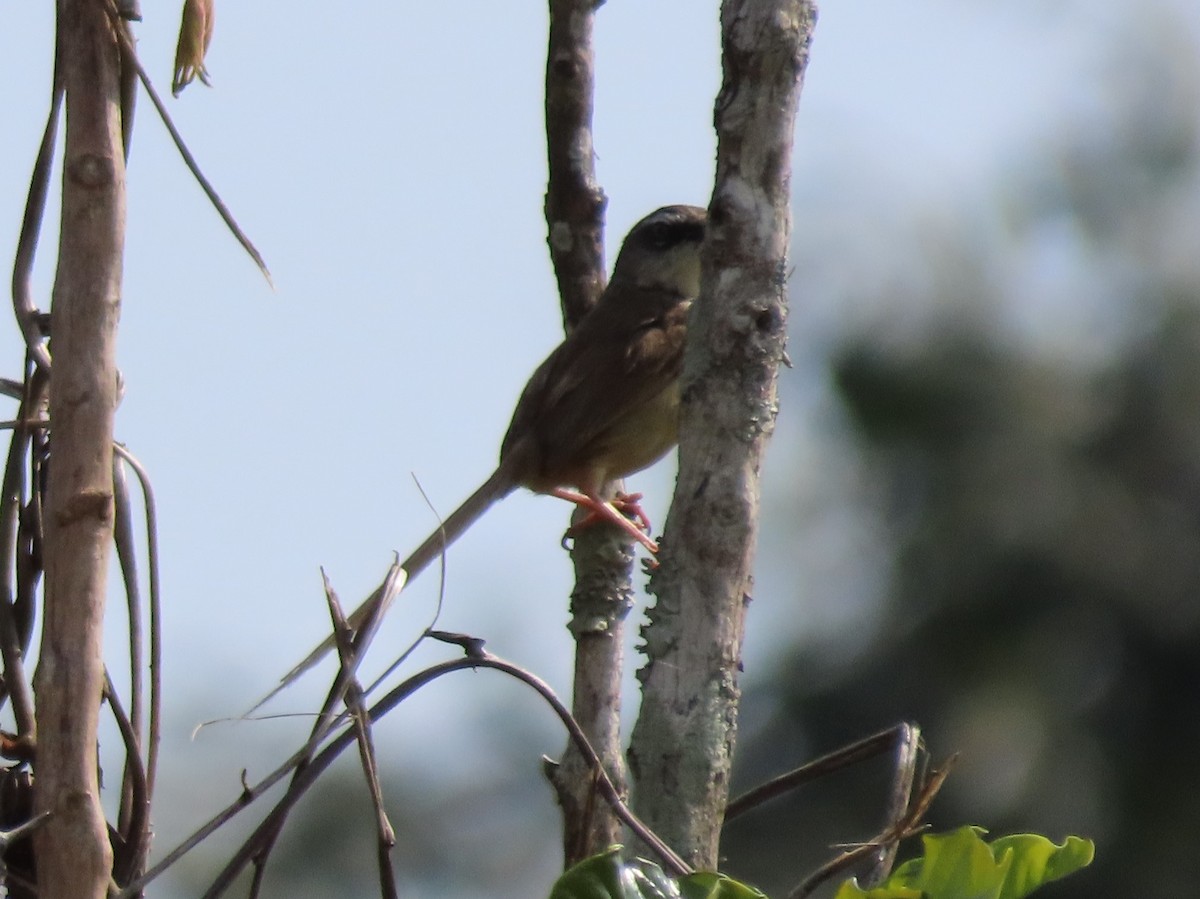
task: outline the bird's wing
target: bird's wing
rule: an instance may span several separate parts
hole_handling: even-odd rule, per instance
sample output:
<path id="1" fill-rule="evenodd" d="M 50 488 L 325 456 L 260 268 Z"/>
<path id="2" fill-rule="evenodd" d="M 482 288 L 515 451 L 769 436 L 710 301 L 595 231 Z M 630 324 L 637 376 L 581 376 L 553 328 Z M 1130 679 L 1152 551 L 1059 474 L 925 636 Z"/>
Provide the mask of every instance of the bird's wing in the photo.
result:
<path id="1" fill-rule="evenodd" d="M 623 310 L 598 307 L 534 372 L 519 401 L 502 448 L 502 456 L 523 439 L 536 444 L 542 472 L 566 470 L 589 455 L 589 449 L 601 441 L 617 420 L 660 394 L 680 375 L 689 301 L 680 297 L 664 303 L 661 296 L 630 301 Z M 629 316 L 630 306 L 645 310 L 642 315 Z"/>

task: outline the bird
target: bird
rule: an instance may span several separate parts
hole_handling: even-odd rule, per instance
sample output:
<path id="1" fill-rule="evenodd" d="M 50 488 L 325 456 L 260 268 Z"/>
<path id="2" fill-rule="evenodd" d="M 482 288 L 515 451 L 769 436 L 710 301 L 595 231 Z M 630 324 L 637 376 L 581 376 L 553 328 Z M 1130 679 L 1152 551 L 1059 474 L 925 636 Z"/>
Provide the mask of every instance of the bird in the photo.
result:
<path id="1" fill-rule="evenodd" d="M 620 507 L 644 521 L 633 497 L 618 496 L 615 504 L 599 497 L 604 483 L 638 472 L 662 458 L 677 442 L 680 376 L 689 308 L 700 289 L 700 251 L 707 215 L 700 207 L 677 205 L 658 209 L 635 224 L 623 242 L 609 282 L 595 306 L 535 370 L 521 394 L 501 445 L 499 463 L 494 472 L 401 565 L 410 581 L 435 559 L 495 502 L 519 487 L 563 498 L 585 508 L 593 519 L 611 522 L 654 553 L 658 546 L 632 521 L 619 512 Z"/>
<path id="2" fill-rule="evenodd" d="M 655 554 L 659 546 L 642 530 L 649 525 L 634 495 L 605 500 L 600 493 L 605 484 L 649 467 L 673 448 L 677 441 L 681 374 L 689 309 L 700 290 L 700 250 L 707 226 L 707 211 L 697 206 L 673 205 L 660 208 L 635 223 L 623 242 L 608 283 L 593 308 L 535 370 L 521 394 L 501 446 L 497 468 L 401 565 L 408 583 L 437 558 L 493 504 L 519 487 L 572 501 L 590 514 L 567 534 L 586 524 L 608 521 Z M 334 645 L 330 637 L 283 679 L 276 691 L 303 673 Z M 347 620 L 352 630 L 360 629 L 378 598 L 369 597 Z"/>

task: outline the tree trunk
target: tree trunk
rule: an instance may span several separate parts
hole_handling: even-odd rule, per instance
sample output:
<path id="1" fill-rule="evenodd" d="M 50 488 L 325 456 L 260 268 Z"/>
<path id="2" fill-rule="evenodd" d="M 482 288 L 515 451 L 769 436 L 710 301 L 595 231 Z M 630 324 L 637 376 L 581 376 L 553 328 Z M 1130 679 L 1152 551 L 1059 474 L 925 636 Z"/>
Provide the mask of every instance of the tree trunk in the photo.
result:
<path id="1" fill-rule="evenodd" d="M 691 314 L 683 375 L 678 480 L 664 535 L 661 565 L 650 584 L 657 601 L 643 630 L 647 661 L 641 672 L 644 699 L 628 752 L 639 816 L 696 868 L 715 870 L 736 729 L 744 613 L 750 597 L 752 560 L 757 530 L 760 464 L 776 415 L 776 380 L 785 342 L 790 160 L 795 111 L 816 9 L 805 0 L 726 0 L 721 11 L 724 79 L 714 115 L 718 138 L 717 173 L 703 258 L 703 287 Z"/>
<path id="2" fill-rule="evenodd" d="M 59 0 L 60 63 L 66 95 L 66 127 L 60 248 L 51 314 L 53 363 L 50 382 L 51 454 L 48 470 L 45 521 L 45 617 L 36 686 L 37 710 L 36 809 L 54 814 L 36 838 L 39 895 L 45 899 L 99 899 L 105 895 L 113 862 L 98 786 L 97 724 L 103 684 L 102 633 L 107 565 L 112 529 L 112 438 L 117 389 L 115 338 L 119 310 L 125 212 L 124 175 L 120 126 L 117 42 L 106 6 L 93 0 Z"/>

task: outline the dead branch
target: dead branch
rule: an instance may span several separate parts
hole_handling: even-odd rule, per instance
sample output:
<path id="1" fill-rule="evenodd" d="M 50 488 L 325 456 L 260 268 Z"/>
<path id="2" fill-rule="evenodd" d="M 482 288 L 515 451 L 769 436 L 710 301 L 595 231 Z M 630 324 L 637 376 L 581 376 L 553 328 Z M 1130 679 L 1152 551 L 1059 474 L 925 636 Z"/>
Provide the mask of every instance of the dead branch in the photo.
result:
<path id="1" fill-rule="evenodd" d="M 39 745 L 36 763 L 35 810 L 54 813 L 35 839 L 39 894 L 47 899 L 100 899 L 106 894 L 112 867 L 112 849 L 99 797 L 96 755 L 99 702 L 103 690 L 102 631 L 107 583 L 107 564 L 113 524 L 112 447 L 117 388 L 115 342 L 120 300 L 124 241 L 125 189 L 120 110 L 120 55 L 109 15 L 103 6 L 82 0 L 64 0 L 59 6 L 59 38 L 62 49 L 62 84 L 68 103 L 59 255 L 51 307 L 56 358 L 49 384 L 49 407 L 55 427 L 45 503 L 45 612 L 35 688 Z"/>

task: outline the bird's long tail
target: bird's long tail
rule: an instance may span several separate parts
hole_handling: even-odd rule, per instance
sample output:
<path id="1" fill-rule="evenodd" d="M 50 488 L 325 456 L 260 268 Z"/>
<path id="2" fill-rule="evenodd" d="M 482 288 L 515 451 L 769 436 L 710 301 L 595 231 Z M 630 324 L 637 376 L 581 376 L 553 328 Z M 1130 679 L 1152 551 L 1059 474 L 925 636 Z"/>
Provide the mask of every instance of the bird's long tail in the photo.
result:
<path id="1" fill-rule="evenodd" d="M 450 545 L 462 535 L 491 505 L 515 489 L 509 472 L 502 465 L 444 521 L 401 565 L 405 575 L 405 584 L 409 583 L 434 560 L 440 557 Z M 251 714 L 314 666 L 335 647 L 335 638 L 331 635 L 285 675 L 271 692 L 256 703 L 246 714 Z M 346 619 L 357 635 L 384 595 L 380 588 L 373 593 Z"/>
<path id="2" fill-rule="evenodd" d="M 484 483 L 453 512 L 438 527 L 401 565 L 407 576 L 407 583 L 411 581 L 463 534 L 491 505 L 511 492 L 514 488 L 509 474 L 501 466 Z M 354 616 L 365 615 L 369 600 L 349 619 L 356 628 L 362 621 Z"/>

